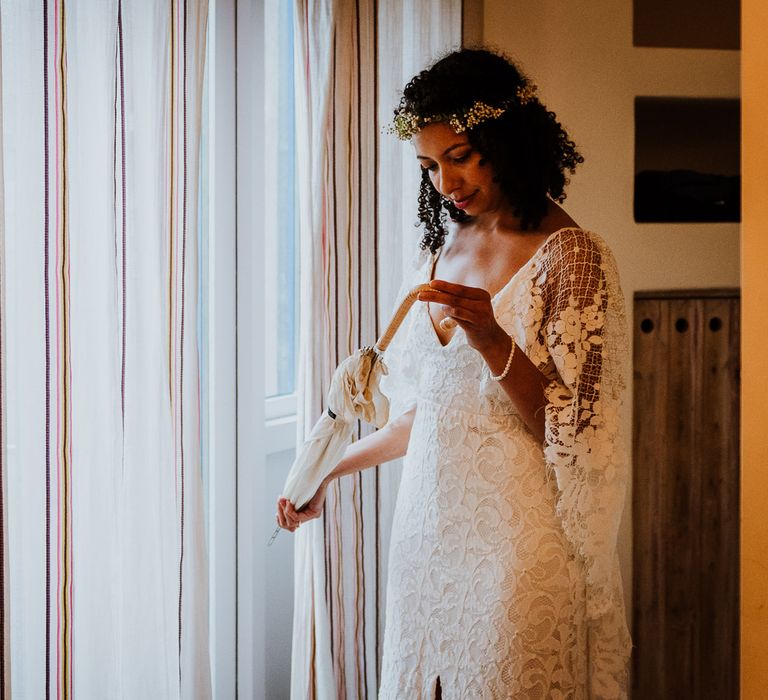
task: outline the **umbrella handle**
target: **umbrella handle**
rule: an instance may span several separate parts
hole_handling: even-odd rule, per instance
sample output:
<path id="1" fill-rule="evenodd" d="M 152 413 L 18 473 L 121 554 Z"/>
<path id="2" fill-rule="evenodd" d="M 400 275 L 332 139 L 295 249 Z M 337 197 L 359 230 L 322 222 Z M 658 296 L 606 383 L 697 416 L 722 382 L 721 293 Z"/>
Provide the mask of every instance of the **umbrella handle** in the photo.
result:
<path id="1" fill-rule="evenodd" d="M 430 284 L 420 284 L 413 288 L 402 301 L 389 324 L 384 332 L 377 341 L 375 349 L 378 353 L 383 353 L 387 348 L 398 329 L 421 291 L 426 291 L 432 289 Z"/>
<path id="2" fill-rule="evenodd" d="M 418 285 L 409 291 L 398 307 L 392 319 L 384 332 L 378 340 L 374 349 L 379 354 L 383 354 L 411 308 L 416 300 L 420 292 L 432 289 L 429 283 Z M 281 528 L 277 527 L 268 542 L 268 547 L 273 543 Z"/>
<path id="3" fill-rule="evenodd" d="M 277 536 L 278 535 L 281 528 L 279 526 L 277 527 L 276 527 L 272 535 L 267 544 L 267 546 L 271 546 Z"/>
<path id="4" fill-rule="evenodd" d="M 269 540 L 267 544 L 267 546 L 271 546 L 282 528 L 279 526 L 277 527 L 276 527 Z M 303 511 L 306 506 L 301 507 L 303 508 L 298 509 L 297 513 Z"/>

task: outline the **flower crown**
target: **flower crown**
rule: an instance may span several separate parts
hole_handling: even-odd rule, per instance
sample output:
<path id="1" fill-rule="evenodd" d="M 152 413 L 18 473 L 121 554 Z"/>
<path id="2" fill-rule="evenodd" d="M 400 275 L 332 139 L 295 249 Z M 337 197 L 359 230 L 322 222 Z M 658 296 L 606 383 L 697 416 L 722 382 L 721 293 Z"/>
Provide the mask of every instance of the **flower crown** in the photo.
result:
<path id="1" fill-rule="evenodd" d="M 457 134 L 463 132 L 491 119 L 498 119 L 512 106 L 516 104 L 523 106 L 527 104 L 535 98 L 536 85 L 526 82 L 516 89 L 516 99 L 507 100 L 495 107 L 481 101 L 476 101 L 470 108 L 465 111 L 457 113 L 420 116 L 402 108 L 398 111 L 392 123 L 387 129 L 389 133 L 394 133 L 402 140 L 408 140 L 417 132 L 428 124 L 441 122 L 449 124 Z"/>

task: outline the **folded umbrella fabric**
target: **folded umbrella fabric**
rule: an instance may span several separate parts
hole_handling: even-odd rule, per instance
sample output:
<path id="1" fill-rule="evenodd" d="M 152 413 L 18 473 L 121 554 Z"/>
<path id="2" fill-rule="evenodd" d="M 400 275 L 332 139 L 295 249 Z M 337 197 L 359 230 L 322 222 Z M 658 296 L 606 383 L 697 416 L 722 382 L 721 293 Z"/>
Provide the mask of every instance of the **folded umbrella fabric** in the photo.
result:
<path id="1" fill-rule="evenodd" d="M 338 464 L 352 436 L 356 419 L 361 419 L 379 428 L 383 427 L 389 420 L 389 401 L 380 388 L 380 378 L 388 372 L 382 356 L 420 292 L 431 288 L 429 284 L 422 284 L 411 290 L 400 304 L 392 320 L 374 347 L 366 347 L 358 350 L 340 364 L 333 376 L 326 404 L 328 408 L 315 425 L 296 457 L 287 477 L 282 495 L 299 510 L 305 506 L 316 492 L 323 480 Z M 269 542 L 273 541 L 279 529 L 278 527 Z"/>
<path id="2" fill-rule="evenodd" d="M 337 464 L 350 441 L 358 417 L 380 428 L 388 421 L 389 401 L 379 388 L 380 378 L 388 369 L 372 347 L 359 350 L 342 362 L 335 372 L 327 399 L 328 410 L 318 420 L 297 456 L 288 475 L 283 491 L 283 496 L 290 500 L 298 510 L 305 506 L 315 493 L 325 477 Z"/>

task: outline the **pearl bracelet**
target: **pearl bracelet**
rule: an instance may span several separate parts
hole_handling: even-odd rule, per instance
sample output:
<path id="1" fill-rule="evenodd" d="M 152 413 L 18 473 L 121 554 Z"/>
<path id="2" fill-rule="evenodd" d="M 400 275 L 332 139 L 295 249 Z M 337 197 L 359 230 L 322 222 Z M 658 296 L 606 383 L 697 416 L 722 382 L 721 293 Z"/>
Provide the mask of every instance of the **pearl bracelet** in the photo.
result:
<path id="1" fill-rule="evenodd" d="M 491 379 L 495 381 L 500 381 L 504 379 L 507 375 L 511 367 L 512 362 L 515 352 L 516 348 L 516 344 L 514 340 L 510 337 L 511 343 L 511 349 L 504 369 L 501 374 L 497 375 L 491 375 Z"/>

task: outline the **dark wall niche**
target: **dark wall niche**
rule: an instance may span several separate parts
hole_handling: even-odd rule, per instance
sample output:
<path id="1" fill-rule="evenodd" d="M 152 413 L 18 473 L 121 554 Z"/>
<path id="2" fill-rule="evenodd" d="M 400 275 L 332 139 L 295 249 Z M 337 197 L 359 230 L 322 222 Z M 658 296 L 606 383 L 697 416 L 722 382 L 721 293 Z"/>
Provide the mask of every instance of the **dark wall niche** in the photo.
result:
<path id="1" fill-rule="evenodd" d="M 633 42 L 635 46 L 653 47 L 738 50 L 740 46 L 740 0 L 633 0 Z"/>
<path id="2" fill-rule="evenodd" d="M 704 99 L 653 97 L 635 97 L 635 175 L 634 214 L 636 222 L 738 222 L 740 218 L 740 104 L 738 99 Z"/>

